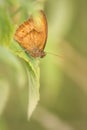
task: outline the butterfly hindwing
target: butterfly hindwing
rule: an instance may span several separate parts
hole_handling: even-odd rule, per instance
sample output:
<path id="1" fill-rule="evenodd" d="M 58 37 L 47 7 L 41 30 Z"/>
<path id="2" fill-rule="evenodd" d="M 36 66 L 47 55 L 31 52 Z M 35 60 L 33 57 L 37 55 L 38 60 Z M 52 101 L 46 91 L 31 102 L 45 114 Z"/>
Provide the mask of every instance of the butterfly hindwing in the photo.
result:
<path id="1" fill-rule="evenodd" d="M 43 11 L 40 11 L 39 19 L 38 19 L 35 21 L 32 16 L 26 21 L 22 24 L 20 25 L 16 31 L 14 39 L 23 47 L 28 51 L 26 52 L 28 52 L 34 57 L 42 57 L 39 55 L 43 55 L 43 51 L 46 43 L 47 35 L 47 21 L 45 15 Z"/>

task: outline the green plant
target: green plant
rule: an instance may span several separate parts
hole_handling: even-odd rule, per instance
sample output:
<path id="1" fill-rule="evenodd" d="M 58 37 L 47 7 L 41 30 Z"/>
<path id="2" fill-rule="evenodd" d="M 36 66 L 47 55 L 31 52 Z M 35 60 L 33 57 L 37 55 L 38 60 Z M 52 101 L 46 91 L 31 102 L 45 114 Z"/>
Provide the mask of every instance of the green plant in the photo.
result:
<path id="1" fill-rule="evenodd" d="M 29 89 L 28 96 L 29 94 L 28 103 L 28 118 L 30 117 L 38 102 L 40 97 L 39 94 L 39 84 L 40 74 L 39 63 L 39 59 L 32 58 L 32 57 L 25 53 L 25 52 L 19 45 L 15 40 L 14 42 L 14 33 L 16 29 L 15 23 L 16 21 L 16 24 L 21 23 L 19 22 L 24 20 L 24 19 L 29 17 L 28 14 L 29 16 L 28 12 L 31 11 L 31 12 L 33 11 L 32 7 L 33 7 L 35 3 L 32 2 L 34 1 L 29 0 L 25 1 L 27 2 L 21 1 L 22 3 L 20 6 L 20 0 L 18 2 L 17 0 L 13 2 L 13 0 L 5 0 L 4 2 L 3 0 L 0 6 L 0 42 L 1 46 L 5 46 L 4 47 L 0 47 L 1 50 L 0 59 L 4 59 L 0 61 L 0 62 L 7 65 L 7 63 L 8 65 L 11 61 L 12 58 L 12 66 L 14 66 L 15 65 L 17 61 L 15 60 L 13 60 L 14 58 L 14 56 L 11 56 L 4 48 L 8 48 L 8 51 L 12 51 L 10 52 L 14 54 L 14 55 L 19 57 L 25 62 L 26 70 L 26 76 L 27 74 L 29 84 L 28 85 Z M 4 82 L 4 80 L 1 80 L 0 83 Z M 4 61 L 6 61 L 4 60 L 9 59 L 5 62 L 1 62 Z M 29 11 L 29 7 L 31 7 L 30 9 Z M 5 96 L 4 94 L 1 96 Z M 13 74 L 14 76 L 14 71 Z M 10 56 L 11 58 L 9 58 Z"/>

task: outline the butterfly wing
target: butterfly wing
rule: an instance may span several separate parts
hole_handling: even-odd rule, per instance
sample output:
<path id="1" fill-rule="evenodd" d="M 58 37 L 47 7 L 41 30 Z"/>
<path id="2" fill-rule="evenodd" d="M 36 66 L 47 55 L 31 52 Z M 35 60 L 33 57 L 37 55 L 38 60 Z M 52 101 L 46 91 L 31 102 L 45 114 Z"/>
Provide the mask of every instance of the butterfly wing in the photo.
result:
<path id="1" fill-rule="evenodd" d="M 32 53 L 37 53 L 41 51 L 43 51 L 44 48 L 46 43 L 47 35 L 47 22 L 46 17 L 43 11 L 40 11 L 37 19 L 34 19 L 31 15 L 30 19 L 29 19 L 26 21 L 21 25 L 19 27 L 16 31 L 14 39 L 23 47 L 29 52 Z"/>

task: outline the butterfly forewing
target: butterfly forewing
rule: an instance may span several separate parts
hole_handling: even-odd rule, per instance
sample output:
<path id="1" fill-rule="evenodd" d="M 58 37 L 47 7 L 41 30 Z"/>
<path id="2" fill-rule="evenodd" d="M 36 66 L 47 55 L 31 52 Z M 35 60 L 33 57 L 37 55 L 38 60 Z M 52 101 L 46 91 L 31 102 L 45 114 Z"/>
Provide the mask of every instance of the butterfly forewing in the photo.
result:
<path id="1" fill-rule="evenodd" d="M 44 55 L 44 48 L 46 43 L 47 35 L 47 22 L 46 17 L 43 11 L 39 11 L 39 16 L 38 14 L 36 19 L 31 16 L 29 19 L 19 26 L 17 30 L 16 31 L 14 38 L 20 45 L 26 49 L 28 53 L 30 53 L 31 56 L 36 57 L 43 57 Z"/>

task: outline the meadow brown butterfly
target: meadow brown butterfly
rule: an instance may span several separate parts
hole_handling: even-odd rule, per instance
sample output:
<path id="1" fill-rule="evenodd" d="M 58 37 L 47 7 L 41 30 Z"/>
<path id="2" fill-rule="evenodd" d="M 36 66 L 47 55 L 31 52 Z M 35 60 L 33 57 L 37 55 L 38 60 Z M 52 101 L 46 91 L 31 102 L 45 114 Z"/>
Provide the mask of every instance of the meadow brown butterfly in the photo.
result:
<path id="1" fill-rule="evenodd" d="M 44 48 L 45 48 L 47 37 L 47 33 L 48 29 L 47 24 L 47 20 L 45 15 L 43 11 L 41 9 L 39 12 L 38 10 L 38 15 L 34 15 L 36 16 L 35 18 L 31 15 L 29 19 L 19 26 L 17 30 L 16 31 L 15 36 L 14 34 L 14 39 L 28 52 L 31 56 L 35 58 L 37 57 L 41 57 L 41 58 L 45 56 Z"/>

